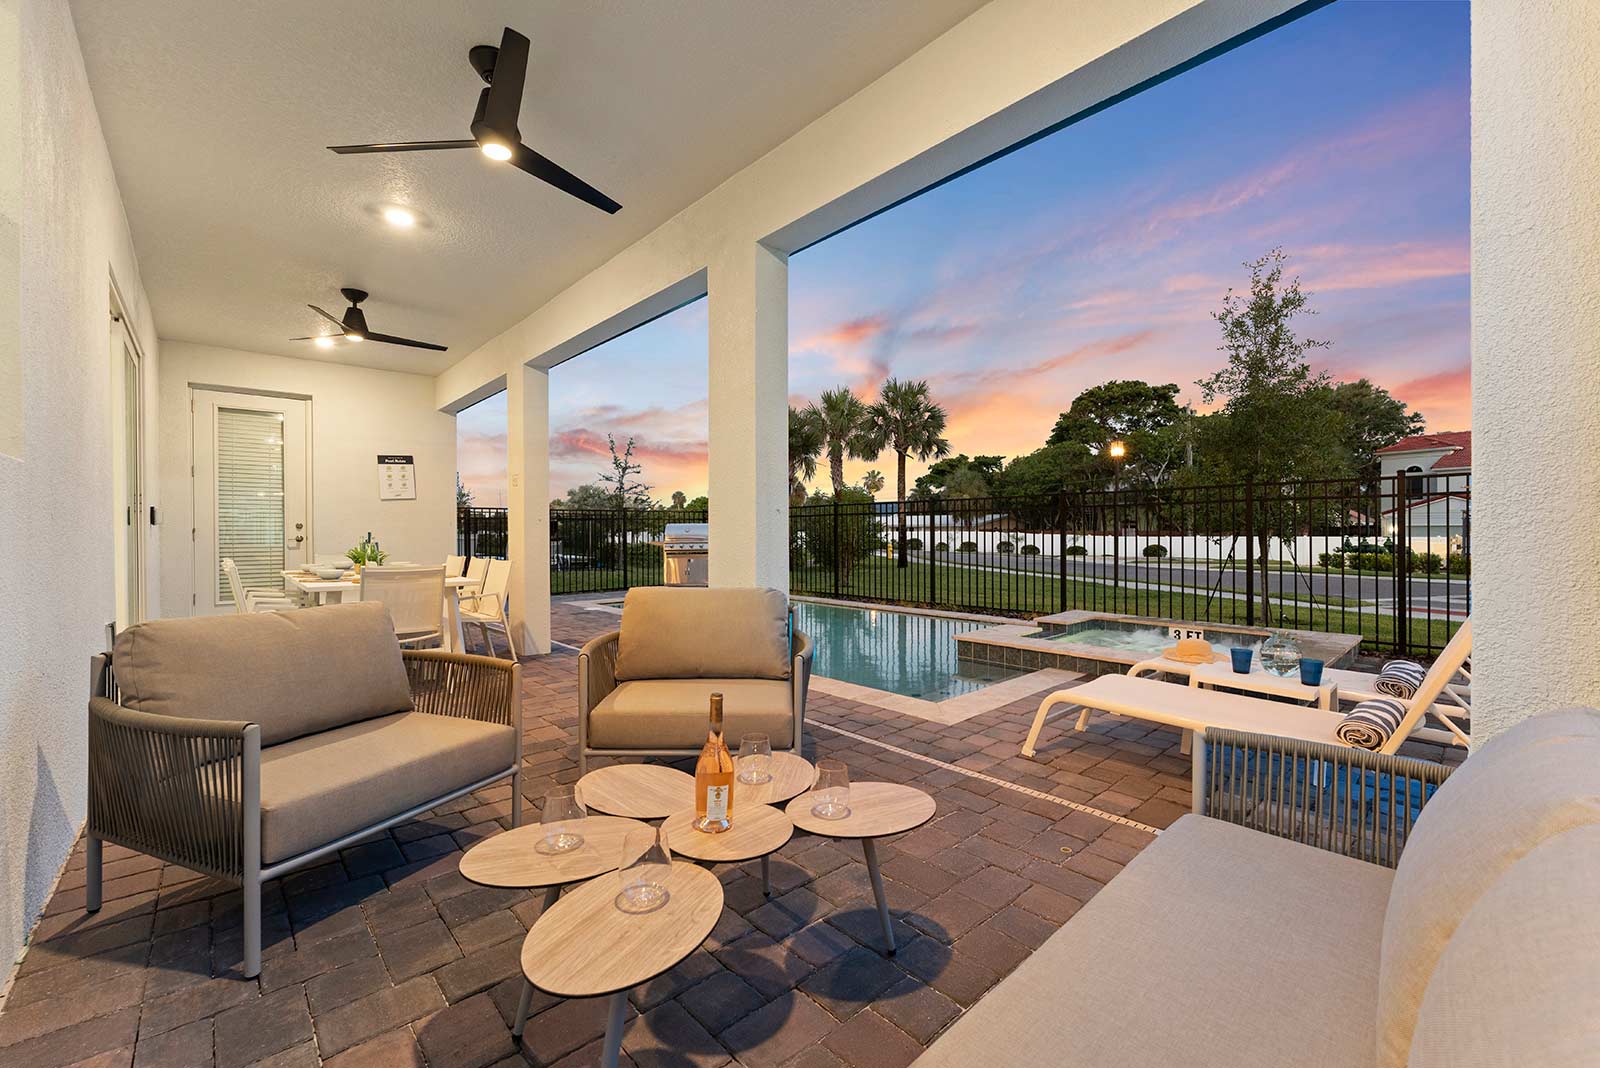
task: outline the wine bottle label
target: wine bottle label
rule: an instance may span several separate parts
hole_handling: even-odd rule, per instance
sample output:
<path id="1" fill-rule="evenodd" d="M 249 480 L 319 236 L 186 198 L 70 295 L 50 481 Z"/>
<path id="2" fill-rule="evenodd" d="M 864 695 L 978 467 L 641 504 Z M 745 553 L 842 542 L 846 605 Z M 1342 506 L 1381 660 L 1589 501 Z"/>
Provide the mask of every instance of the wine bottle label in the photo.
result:
<path id="1" fill-rule="evenodd" d="M 707 787 L 706 794 L 706 818 L 712 820 L 725 820 L 728 816 L 728 804 L 730 787 L 726 785 L 712 785 Z"/>

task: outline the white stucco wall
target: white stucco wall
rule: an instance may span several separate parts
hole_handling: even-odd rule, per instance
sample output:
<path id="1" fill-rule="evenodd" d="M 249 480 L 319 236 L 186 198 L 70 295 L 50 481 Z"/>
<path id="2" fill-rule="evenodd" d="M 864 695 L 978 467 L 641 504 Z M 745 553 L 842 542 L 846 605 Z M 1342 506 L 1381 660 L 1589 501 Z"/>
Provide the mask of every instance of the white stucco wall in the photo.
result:
<path id="1" fill-rule="evenodd" d="M 191 457 L 189 398 L 191 385 L 291 394 L 309 398 L 312 447 L 311 522 L 312 552 L 317 555 L 340 555 L 370 530 L 394 559 L 439 563 L 455 549 L 456 418 L 435 409 L 432 377 L 261 354 L 167 339 L 162 341 L 163 372 L 158 417 L 162 461 L 158 482 L 169 505 L 166 523 L 170 533 L 161 556 L 163 616 L 189 615 L 194 586 L 190 469 Z M 376 458 L 378 454 L 410 454 L 415 456 L 417 499 L 412 502 L 379 500 Z"/>
<path id="2" fill-rule="evenodd" d="M 20 292 L 20 402 L 0 460 L 0 661 L 0 971 L 9 969 L 85 817 L 86 715 L 89 658 L 104 647 L 114 602 L 109 291 L 113 278 L 129 306 L 131 324 L 155 370 L 157 344 L 114 175 L 65 0 L 25 0 L 20 9 L 21 117 L 0 132 L 0 157 L 21 161 Z M 0 24 L 15 17 L 14 0 L 0 11 Z"/>
<path id="3" fill-rule="evenodd" d="M 1600 21 L 1593 3 L 1548 2 L 1474 4 L 1472 34 L 1472 299 L 1475 605 L 1474 741 L 1489 736 L 1531 713 L 1570 704 L 1600 705 L 1600 662 L 1595 639 L 1600 613 L 1600 135 Z"/>

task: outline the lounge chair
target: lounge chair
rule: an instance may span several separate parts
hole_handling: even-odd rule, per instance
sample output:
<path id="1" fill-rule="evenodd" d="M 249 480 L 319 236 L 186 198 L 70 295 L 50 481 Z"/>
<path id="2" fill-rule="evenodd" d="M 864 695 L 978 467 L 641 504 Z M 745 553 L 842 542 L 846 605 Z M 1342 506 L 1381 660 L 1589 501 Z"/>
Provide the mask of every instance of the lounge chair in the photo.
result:
<path id="1" fill-rule="evenodd" d="M 1108 673 L 1077 687 L 1055 691 L 1042 700 L 1021 753 L 1033 757 L 1040 733 L 1053 707 L 1059 704 L 1082 706 L 1075 730 L 1084 730 L 1091 712 L 1095 710 L 1146 720 L 1202 735 L 1209 727 L 1343 745 L 1335 732 L 1341 717 L 1331 711 L 1169 683 L 1150 678 Z M 1428 671 L 1414 697 L 1403 703 L 1406 710 L 1399 726 L 1379 751 L 1393 754 L 1428 713 L 1471 654 L 1471 620 L 1464 622 Z"/>

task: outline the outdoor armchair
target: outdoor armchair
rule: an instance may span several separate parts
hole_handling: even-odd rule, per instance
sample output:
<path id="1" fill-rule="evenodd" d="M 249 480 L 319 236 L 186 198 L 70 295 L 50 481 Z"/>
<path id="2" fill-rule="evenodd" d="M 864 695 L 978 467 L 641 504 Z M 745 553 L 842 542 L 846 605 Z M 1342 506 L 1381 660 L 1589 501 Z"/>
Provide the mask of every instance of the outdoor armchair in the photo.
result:
<path id="1" fill-rule="evenodd" d="M 102 843 L 108 841 L 242 886 L 245 977 L 261 970 L 261 885 L 472 791 L 511 777 L 513 826 L 521 820 L 521 665 L 486 657 L 400 649 L 387 612 L 380 603 L 353 603 L 281 613 L 165 620 L 139 625 L 118 634 L 113 652 L 94 657 L 89 715 L 88 819 L 86 829 L 87 909 L 101 906 Z"/>
<path id="2" fill-rule="evenodd" d="M 583 774 L 590 756 L 684 756 L 698 753 L 707 735 L 710 693 L 721 692 L 724 698 L 724 733 L 733 747 L 746 732 L 767 733 L 774 751 L 800 752 L 813 648 L 810 637 L 794 629 L 784 593 L 768 589 L 657 588 L 631 588 L 625 598 L 621 629 L 598 636 L 585 645 L 579 656 L 579 765 Z"/>

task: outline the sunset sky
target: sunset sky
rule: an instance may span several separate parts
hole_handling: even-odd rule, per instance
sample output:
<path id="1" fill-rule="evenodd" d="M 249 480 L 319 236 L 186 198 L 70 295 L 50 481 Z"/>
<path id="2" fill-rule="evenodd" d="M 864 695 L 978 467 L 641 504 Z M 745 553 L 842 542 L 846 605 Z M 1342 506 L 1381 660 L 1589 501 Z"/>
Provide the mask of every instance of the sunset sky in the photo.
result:
<path id="1" fill-rule="evenodd" d="M 1369 377 L 1426 415 L 1429 430 L 1470 429 L 1468 238 L 1468 4 L 1343 0 L 792 257 L 790 264 L 790 393 L 796 405 L 839 383 L 870 396 L 886 375 L 926 379 L 949 414 L 952 451 L 1016 456 L 1042 446 L 1056 417 L 1080 390 L 1115 377 L 1179 383 L 1185 399 L 1199 403 L 1195 382 L 1222 364 L 1213 312 L 1227 288 L 1249 280 L 1241 263 L 1281 244 L 1319 315 L 1301 322 L 1302 333 L 1334 342 L 1315 356 L 1336 378 Z M 551 375 L 551 486 L 555 496 L 609 468 L 605 434 L 633 438 L 655 497 L 706 492 L 706 302 L 702 300 L 559 366 Z M 483 505 L 504 501 L 504 395 L 462 413 L 458 425 L 461 477 Z M 849 478 L 875 466 L 893 481 L 893 455 L 849 464 Z"/>

